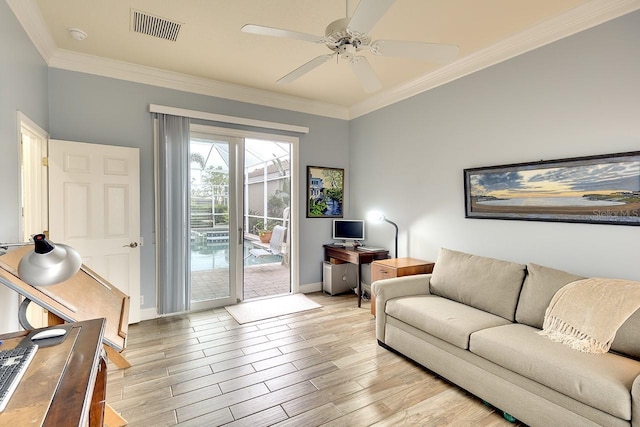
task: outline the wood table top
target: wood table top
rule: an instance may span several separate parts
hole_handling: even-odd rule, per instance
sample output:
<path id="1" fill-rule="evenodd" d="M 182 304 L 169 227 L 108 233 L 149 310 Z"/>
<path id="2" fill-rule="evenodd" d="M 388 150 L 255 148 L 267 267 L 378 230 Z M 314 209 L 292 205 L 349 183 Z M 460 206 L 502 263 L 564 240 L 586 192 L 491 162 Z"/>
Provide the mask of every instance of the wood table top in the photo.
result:
<path id="1" fill-rule="evenodd" d="M 55 326 L 69 330 L 60 344 L 47 347 L 40 346 L 4 411 L 0 413 L 0 426 L 21 426 L 25 425 L 46 426 L 60 426 L 85 425 L 89 412 L 89 407 L 97 374 L 98 361 L 102 354 L 102 342 L 105 323 L 103 318 Z M 19 345 L 23 339 L 31 341 L 29 330 L 15 333 L 0 335 L 0 350 L 12 349 Z"/>

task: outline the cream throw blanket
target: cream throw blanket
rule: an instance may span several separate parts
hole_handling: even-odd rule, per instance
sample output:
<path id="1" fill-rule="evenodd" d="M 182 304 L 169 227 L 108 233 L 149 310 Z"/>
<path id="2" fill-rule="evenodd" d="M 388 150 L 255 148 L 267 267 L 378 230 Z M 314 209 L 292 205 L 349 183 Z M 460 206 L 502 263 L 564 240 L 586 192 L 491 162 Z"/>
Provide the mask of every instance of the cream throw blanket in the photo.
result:
<path id="1" fill-rule="evenodd" d="M 608 352 L 618 329 L 640 306 L 640 282 L 618 279 L 590 278 L 572 282 L 557 291 L 553 297 L 546 311 L 542 330 L 539 334 L 546 336 L 553 341 L 562 343 L 578 351 L 590 353 L 604 353 Z"/>

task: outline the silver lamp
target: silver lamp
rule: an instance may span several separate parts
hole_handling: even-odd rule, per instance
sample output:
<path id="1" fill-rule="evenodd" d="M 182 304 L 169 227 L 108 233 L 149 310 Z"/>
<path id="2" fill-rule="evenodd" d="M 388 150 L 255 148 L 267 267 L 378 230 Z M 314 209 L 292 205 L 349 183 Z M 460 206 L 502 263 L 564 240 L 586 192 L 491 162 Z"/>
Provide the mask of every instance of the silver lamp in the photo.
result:
<path id="1" fill-rule="evenodd" d="M 70 278 L 78 272 L 82 264 L 82 260 L 78 252 L 69 246 L 62 244 L 55 244 L 47 239 L 44 234 L 37 234 L 33 236 L 34 246 L 34 250 L 27 253 L 22 257 L 18 265 L 18 276 L 26 283 L 32 286 L 50 286 L 64 281 Z M 0 244 L 0 247 L 8 247 L 29 245 L 31 243 L 20 243 L 16 244 Z"/>
<path id="2" fill-rule="evenodd" d="M 34 249 L 23 255 L 18 264 L 18 275 L 22 281 L 29 285 L 43 287 L 57 284 L 67 280 L 76 274 L 82 266 L 82 259 L 76 250 L 64 244 L 55 244 L 47 239 L 44 234 L 35 234 L 33 238 Z M 35 329 L 29 322 L 27 315 L 27 308 L 31 300 L 25 297 L 19 308 L 18 319 L 24 329 L 28 330 Z M 32 242 L 6 244 L 0 243 L 0 253 L 10 247 L 27 246 Z M 7 284 L 0 277 L 2 284 Z M 13 287 L 8 283 L 9 288 Z"/>

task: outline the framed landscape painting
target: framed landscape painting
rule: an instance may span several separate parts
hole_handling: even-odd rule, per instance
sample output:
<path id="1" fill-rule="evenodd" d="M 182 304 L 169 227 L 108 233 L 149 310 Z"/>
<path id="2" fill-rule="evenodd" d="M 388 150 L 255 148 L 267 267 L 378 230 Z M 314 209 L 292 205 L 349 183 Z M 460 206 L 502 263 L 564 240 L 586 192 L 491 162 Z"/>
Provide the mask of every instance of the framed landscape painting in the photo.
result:
<path id="1" fill-rule="evenodd" d="M 343 218 L 344 176 L 344 169 L 313 166 L 307 166 L 307 218 Z"/>
<path id="2" fill-rule="evenodd" d="M 465 217 L 470 218 L 506 219 L 592 223 L 623 225 L 640 225 L 640 151 L 633 152 L 516 164 L 468 169 L 464 169 L 465 203 Z"/>

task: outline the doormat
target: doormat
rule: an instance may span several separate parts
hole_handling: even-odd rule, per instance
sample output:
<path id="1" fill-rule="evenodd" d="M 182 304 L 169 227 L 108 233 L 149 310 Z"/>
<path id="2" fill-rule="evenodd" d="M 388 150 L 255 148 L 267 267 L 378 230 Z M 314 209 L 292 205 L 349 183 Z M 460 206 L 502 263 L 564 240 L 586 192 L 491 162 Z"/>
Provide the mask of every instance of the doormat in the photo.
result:
<path id="1" fill-rule="evenodd" d="M 257 301 L 245 302 L 235 305 L 224 307 L 227 311 L 238 323 L 242 324 L 281 316 L 323 307 L 321 305 L 311 300 L 303 294 L 295 294 L 291 295 L 259 300 Z"/>

